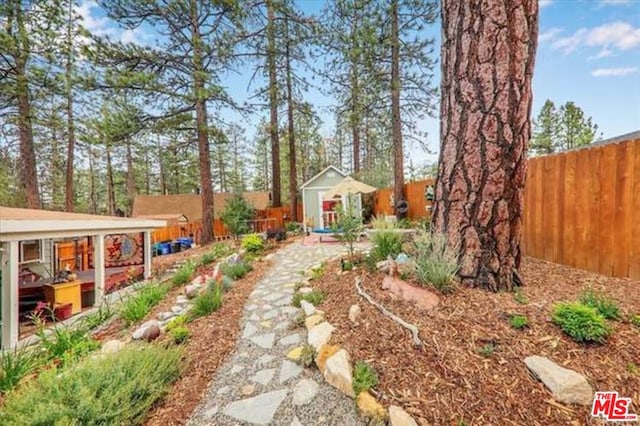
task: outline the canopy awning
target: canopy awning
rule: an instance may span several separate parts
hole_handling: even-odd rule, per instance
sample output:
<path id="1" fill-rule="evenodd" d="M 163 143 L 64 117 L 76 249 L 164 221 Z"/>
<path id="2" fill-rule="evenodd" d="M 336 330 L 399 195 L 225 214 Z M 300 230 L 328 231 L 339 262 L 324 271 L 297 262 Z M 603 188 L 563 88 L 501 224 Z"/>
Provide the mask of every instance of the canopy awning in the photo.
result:
<path id="1" fill-rule="evenodd" d="M 347 176 L 341 181 L 336 185 L 325 192 L 323 198 L 326 199 L 332 199 L 336 197 L 345 195 L 363 193 L 370 193 L 374 192 L 378 189 L 362 182 L 356 180 L 351 177 Z"/>

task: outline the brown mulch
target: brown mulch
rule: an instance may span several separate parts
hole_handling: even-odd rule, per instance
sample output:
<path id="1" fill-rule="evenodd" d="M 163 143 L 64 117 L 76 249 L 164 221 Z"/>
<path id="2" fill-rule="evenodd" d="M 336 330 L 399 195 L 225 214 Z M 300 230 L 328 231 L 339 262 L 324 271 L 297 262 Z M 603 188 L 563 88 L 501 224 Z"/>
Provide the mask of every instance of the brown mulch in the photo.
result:
<path id="1" fill-rule="evenodd" d="M 461 420 L 467 425 L 505 424 L 536 425 L 596 424 L 590 415 L 590 407 L 556 403 L 545 387 L 531 376 L 522 360 L 529 355 L 542 355 L 584 375 L 596 390 L 616 390 L 621 396 L 633 398 L 632 412 L 640 413 L 640 371 L 632 372 L 631 363 L 640 368 L 640 331 L 626 320 L 611 322 L 615 330 L 605 345 L 585 345 L 574 342 L 550 321 L 552 305 L 558 301 L 574 301 L 587 286 L 617 300 L 624 313 L 640 313 L 640 282 L 607 277 L 527 257 L 523 263 L 521 274 L 526 284 L 521 291 L 529 300 L 525 306 L 516 302 L 512 293 L 493 293 L 477 289 L 459 288 L 453 294 L 440 296 L 441 303 L 432 314 L 424 313 L 409 303 L 393 299 L 380 285 L 383 277 L 381 273 L 370 274 L 360 269 L 338 277 L 339 263 L 330 264 L 324 277 L 311 283 L 326 292 L 327 298 L 320 308 L 326 312 L 327 320 L 337 327 L 331 340 L 345 347 L 353 359 L 369 361 L 379 374 L 380 382 L 374 391 L 384 405 L 399 405 L 413 415 L 420 424 L 456 424 Z M 356 274 L 361 274 L 363 290 L 398 316 L 418 326 L 425 348 L 414 348 L 409 332 L 382 314 L 357 294 L 354 285 Z M 512 314 L 527 315 L 530 326 L 523 330 L 511 329 L 509 319 Z M 358 303 L 362 309 L 358 326 L 348 320 L 349 306 Z M 495 344 L 495 351 L 487 358 L 479 354 L 479 349 L 489 343 Z"/>

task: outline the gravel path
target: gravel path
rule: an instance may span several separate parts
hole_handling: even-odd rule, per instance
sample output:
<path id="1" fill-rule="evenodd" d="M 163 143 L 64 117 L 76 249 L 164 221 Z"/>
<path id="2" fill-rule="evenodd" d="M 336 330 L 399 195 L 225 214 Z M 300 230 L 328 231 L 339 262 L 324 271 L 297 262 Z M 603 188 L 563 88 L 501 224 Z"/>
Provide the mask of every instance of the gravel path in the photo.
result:
<path id="1" fill-rule="evenodd" d="M 291 306 L 295 283 L 301 280 L 301 272 L 323 261 L 344 253 L 342 245 L 326 244 L 303 245 L 298 242 L 285 247 L 274 255 L 274 266 L 257 286 L 248 300 L 242 322 L 243 332 L 232 355 L 218 370 L 204 399 L 189 420 L 188 425 L 336 425 L 344 426 L 365 424 L 358 417 L 353 400 L 326 383 L 317 369 L 304 369 L 286 358 L 287 351 L 306 342 L 307 334 L 305 329 L 294 325 L 293 320 L 299 310 Z"/>

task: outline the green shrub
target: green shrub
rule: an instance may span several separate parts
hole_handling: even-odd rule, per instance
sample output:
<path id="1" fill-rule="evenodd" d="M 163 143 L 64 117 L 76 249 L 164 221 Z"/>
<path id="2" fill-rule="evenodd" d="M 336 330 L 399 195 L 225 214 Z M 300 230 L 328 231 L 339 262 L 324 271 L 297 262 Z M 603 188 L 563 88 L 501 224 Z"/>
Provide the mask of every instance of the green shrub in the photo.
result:
<path id="1" fill-rule="evenodd" d="M 316 280 L 320 278 L 324 275 L 325 271 L 325 264 L 323 263 L 318 266 L 311 269 L 310 272 L 310 279 L 312 280 Z"/>
<path id="2" fill-rule="evenodd" d="M 355 208 L 355 203 L 352 199 L 345 208 L 341 206 L 338 209 L 338 218 L 336 222 L 332 227 L 335 232 L 337 232 L 334 236 L 348 248 L 349 256 L 353 260 L 354 250 L 354 245 L 360 236 L 364 228 L 362 221 L 362 217 L 358 214 Z"/>
<path id="3" fill-rule="evenodd" d="M 299 357 L 298 363 L 306 367 L 310 367 L 314 362 L 315 355 L 315 351 L 313 346 L 307 344 L 303 346 L 300 355 L 300 359 Z"/>
<path id="4" fill-rule="evenodd" d="M 479 354 L 485 357 L 489 357 L 495 352 L 496 348 L 495 344 L 490 342 L 485 344 L 477 350 Z"/>
<path id="5" fill-rule="evenodd" d="M 193 318 L 202 317 L 210 314 L 216 311 L 221 307 L 223 300 L 223 290 L 221 286 L 217 285 L 210 289 L 209 289 L 197 296 L 193 301 L 193 305 L 188 314 Z"/>
<path id="6" fill-rule="evenodd" d="M 167 332 L 171 332 L 174 328 L 182 327 L 189 322 L 189 318 L 186 314 L 182 314 L 182 315 L 177 316 L 172 319 L 167 323 L 165 328 Z"/>
<path id="7" fill-rule="evenodd" d="M 47 358 L 51 360 L 58 360 L 64 365 L 77 360 L 86 354 L 100 347 L 100 344 L 89 336 L 88 332 L 82 328 L 72 328 L 71 326 L 60 324 L 50 329 L 50 333 L 45 332 L 44 324 L 40 324 L 37 329 L 36 334 L 40 339 L 40 345 L 45 350 Z"/>
<path id="8" fill-rule="evenodd" d="M 169 333 L 175 344 L 181 344 L 187 341 L 191 334 L 188 328 L 183 325 L 177 326 L 172 328 Z"/>
<path id="9" fill-rule="evenodd" d="M 264 248 L 264 241 L 260 235 L 253 233 L 255 234 L 250 234 L 243 237 L 241 243 L 241 247 L 245 249 L 249 253 L 257 253 L 261 252 Z"/>
<path id="10" fill-rule="evenodd" d="M 603 316 L 597 312 L 595 308 L 578 303 L 559 303 L 553 307 L 552 317 L 552 321 L 557 325 L 568 335 L 578 342 L 592 342 L 603 343 L 611 333 L 611 328 L 607 325 Z"/>
<path id="11" fill-rule="evenodd" d="M 38 378 L 16 392 L 9 394 L 0 416 L 0 425 L 139 425 L 144 423 L 146 414 L 166 393 L 169 385 L 179 377 L 181 368 L 181 351 L 176 348 L 165 348 L 153 345 L 141 347 L 136 345 L 122 350 L 118 354 L 101 359 L 85 359 L 75 366 L 64 370 L 62 374 L 55 370 L 44 371 Z"/>
<path id="12" fill-rule="evenodd" d="M 243 277 L 253 269 L 250 264 L 244 260 L 242 260 L 236 263 L 226 263 L 221 265 L 221 272 L 225 275 L 235 280 L 239 279 Z"/>
<path id="13" fill-rule="evenodd" d="M 196 265 L 193 261 L 189 260 L 181 266 L 172 278 L 172 283 L 174 287 L 178 287 L 183 285 L 187 283 L 191 280 L 193 273 L 194 275 Z"/>
<path id="14" fill-rule="evenodd" d="M 640 328 L 640 314 L 636 314 L 630 317 L 630 323 L 635 326 L 635 327 Z"/>
<path id="15" fill-rule="evenodd" d="M 510 318 L 510 324 L 512 328 L 517 329 L 522 329 L 528 327 L 528 320 L 526 316 L 522 315 L 515 315 Z"/>
<path id="16" fill-rule="evenodd" d="M 375 387 L 379 382 L 377 374 L 374 368 L 369 364 L 363 361 L 358 360 L 355 364 L 353 374 L 353 389 L 356 396 L 360 394 L 363 391 L 367 391 L 373 387 Z"/>
<path id="17" fill-rule="evenodd" d="M 582 304 L 596 309 L 604 318 L 614 320 L 621 318 L 619 306 L 615 300 L 614 300 L 598 294 L 589 288 L 581 293 L 579 300 Z"/>
<path id="18" fill-rule="evenodd" d="M 13 389 L 20 381 L 24 377 L 30 373 L 41 364 L 41 360 L 37 352 L 29 348 L 17 348 L 12 351 L 6 350 L 0 356 L 0 393 L 5 393 Z"/>
<path id="19" fill-rule="evenodd" d="M 205 266 L 212 264 L 217 258 L 216 254 L 212 252 L 205 252 L 201 257 L 199 263 L 200 265 Z"/>
<path id="20" fill-rule="evenodd" d="M 241 194 L 234 194 L 226 203 L 224 208 L 221 213 L 220 217 L 225 226 L 236 238 L 240 235 L 249 232 L 250 228 L 248 222 L 254 218 L 255 214 L 255 209 L 243 198 Z"/>
<path id="21" fill-rule="evenodd" d="M 528 298 L 519 290 L 521 289 L 516 289 L 514 293 L 514 301 L 519 304 L 526 305 L 528 302 Z"/>
<path id="22" fill-rule="evenodd" d="M 412 228 L 413 225 L 411 221 L 407 218 L 403 218 L 399 220 L 398 220 L 395 226 L 399 229 L 408 229 Z"/>
<path id="23" fill-rule="evenodd" d="M 149 283 L 143 287 L 136 293 L 124 300 L 120 308 L 119 313 L 120 317 L 124 320 L 126 325 L 128 326 L 142 319 L 148 314 L 152 307 L 158 304 L 166 295 L 168 291 L 167 286 L 154 283 Z"/>
<path id="24" fill-rule="evenodd" d="M 303 228 L 302 224 L 297 222 L 287 222 L 285 225 L 285 231 L 289 233 L 296 234 L 301 232 Z"/>
<path id="25" fill-rule="evenodd" d="M 402 251 L 402 235 L 399 233 L 392 230 L 380 230 L 371 234 L 371 241 L 373 246 L 371 254 L 375 259 L 376 261 L 385 260 L 390 256 L 395 259 L 398 254 Z"/>
<path id="26" fill-rule="evenodd" d="M 300 301 L 304 300 L 314 305 L 315 306 L 321 304 L 325 300 L 326 296 L 324 292 L 316 290 L 312 290 L 314 291 L 304 294 L 298 292 L 294 293 L 292 305 L 296 307 L 300 308 Z"/>
<path id="27" fill-rule="evenodd" d="M 421 232 L 416 237 L 414 242 L 415 260 L 415 271 L 417 280 L 424 285 L 429 284 L 438 290 L 444 293 L 449 292 L 453 290 L 452 284 L 457 272 L 459 268 L 457 260 L 457 249 L 448 247 L 445 235 L 433 233 Z"/>
<path id="28" fill-rule="evenodd" d="M 387 221 L 384 216 L 373 216 L 370 222 L 371 225 L 374 230 L 384 230 L 391 229 L 395 228 L 395 227 L 394 223 L 390 222 Z"/>

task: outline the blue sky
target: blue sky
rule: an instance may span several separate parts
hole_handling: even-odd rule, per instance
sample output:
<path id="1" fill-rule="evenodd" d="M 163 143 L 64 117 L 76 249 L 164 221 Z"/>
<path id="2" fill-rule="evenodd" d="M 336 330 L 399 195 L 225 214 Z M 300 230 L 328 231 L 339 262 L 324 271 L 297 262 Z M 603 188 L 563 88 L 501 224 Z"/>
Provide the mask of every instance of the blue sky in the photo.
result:
<path id="1" fill-rule="evenodd" d="M 640 129 L 640 0 L 540 0 L 539 41 L 533 84 L 534 100 L 533 111 L 535 116 L 547 98 L 559 105 L 571 100 L 582 108 L 587 116 L 591 116 L 605 139 Z M 93 0 L 83 1 L 79 10 L 84 19 L 84 25 L 91 31 L 117 39 L 142 43 L 151 42 L 154 38 L 150 28 L 122 31 L 107 19 Z M 305 98 L 316 106 L 324 122 L 322 131 L 326 137 L 331 137 L 334 128 L 332 115 L 326 109 L 333 101 L 313 88 Z M 247 86 L 250 71 L 245 74 L 231 74 L 223 82 L 233 97 L 242 103 L 247 97 Z M 428 118 L 419 122 L 421 129 L 428 131 L 428 143 L 431 150 L 438 152 L 438 118 Z M 422 164 L 434 161 L 438 156 L 423 151 L 417 147 L 409 147 L 414 164 Z M 323 0 L 297 0 L 299 5 L 306 13 L 316 13 L 322 9 Z M 257 122 L 268 114 L 266 110 L 257 112 L 253 117 L 237 121 L 247 123 L 247 134 L 250 138 Z M 427 32 L 439 42 L 439 21 Z M 439 67 L 436 71 L 436 82 L 440 83 Z"/>

